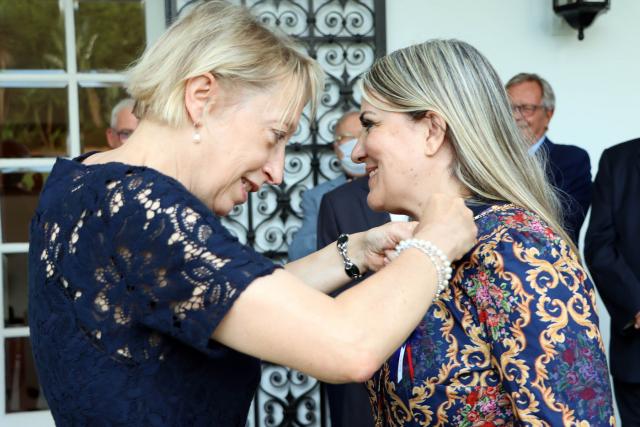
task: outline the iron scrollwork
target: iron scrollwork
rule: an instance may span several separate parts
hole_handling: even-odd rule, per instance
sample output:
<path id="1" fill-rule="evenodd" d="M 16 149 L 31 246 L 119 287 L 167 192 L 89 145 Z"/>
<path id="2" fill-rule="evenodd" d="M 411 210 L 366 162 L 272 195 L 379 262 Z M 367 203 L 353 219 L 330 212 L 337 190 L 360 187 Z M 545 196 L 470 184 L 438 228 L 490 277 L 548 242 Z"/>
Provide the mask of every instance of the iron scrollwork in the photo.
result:
<path id="1" fill-rule="evenodd" d="M 285 262 L 288 244 L 301 223 L 300 197 L 305 190 L 342 173 L 332 150 L 333 133 L 337 120 L 346 112 L 359 109 L 360 96 L 356 84 L 359 78 L 373 63 L 375 59 L 385 53 L 385 0 L 227 0 L 233 3 L 245 6 L 263 23 L 296 38 L 312 57 L 318 61 L 326 72 L 326 80 L 316 116 L 311 119 L 305 110 L 297 131 L 287 148 L 284 182 L 280 185 L 266 186 L 250 196 L 246 204 L 237 207 L 222 221 L 240 240 L 277 262 Z M 328 422 L 319 382 L 295 370 L 265 363 L 260 386 L 253 403 L 247 426 L 327 426 Z M 202 0 L 166 0 L 167 23 Z"/>

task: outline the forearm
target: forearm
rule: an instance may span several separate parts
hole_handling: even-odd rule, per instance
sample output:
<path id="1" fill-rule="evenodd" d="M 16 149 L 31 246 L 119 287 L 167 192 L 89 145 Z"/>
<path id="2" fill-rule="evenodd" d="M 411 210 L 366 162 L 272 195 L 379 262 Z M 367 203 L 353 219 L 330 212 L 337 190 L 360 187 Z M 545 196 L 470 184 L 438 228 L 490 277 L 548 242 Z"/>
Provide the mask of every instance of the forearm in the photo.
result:
<path id="1" fill-rule="evenodd" d="M 401 256 L 379 272 L 334 299 L 301 285 L 300 281 L 285 271 L 278 270 L 272 275 L 259 278 L 243 292 L 213 334 L 214 339 L 232 348 L 259 358 L 294 368 L 327 382 L 362 382 L 369 378 L 414 329 L 427 310 L 436 288 L 435 269 L 427 256 L 414 249 L 407 249 Z"/>
<path id="2" fill-rule="evenodd" d="M 285 265 L 285 269 L 297 277 L 310 287 L 327 294 L 349 283 L 351 279 L 345 273 L 343 260 L 339 253 L 335 241 L 321 249 L 302 258 Z M 349 235 L 348 250 L 348 255 L 359 268 L 362 274 L 367 270 L 363 258 L 359 252 L 361 252 L 363 233 L 357 233 Z"/>
<path id="3" fill-rule="evenodd" d="M 295 368 L 328 382 L 360 382 L 368 379 L 410 334 L 425 314 L 435 295 L 438 275 L 429 255 L 415 248 L 409 248 L 383 268 L 385 255 L 402 240 L 412 237 L 432 242 L 451 259 L 457 259 L 475 243 L 476 231 L 471 213 L 460 200 L 455 201 L 436 195 L 431 198 L 427 207 L 431 213 L 429 224 L 417 230 L 415 224 L 393 223 L 349 236 L 348 254 L 358 266 L 380 271 L 334 299 L 302 284 L 304 280 L 317 289 L 329 290 L 348 281 L 343 262 L 333 243 L 318 252 L 288 265 L 285 269 L 257 279 L 241 294 L 214 332 L 214 339 L 236 350 L 267 360 Z"/>
<path id="4" fill-rule="evenodd" d="M 358 345 L 362 352 L 371 356 L 373 365 L 379 368 L 406 339 L 425 315 L 434 297 L 437 286 L 437 276 L 435 267 L 426 255 L 417 249 L 412 248 L 406 250 L 390 264 L 358 285 L 340 294 L 336 299 L 339 309 L 342 331 Z"/>

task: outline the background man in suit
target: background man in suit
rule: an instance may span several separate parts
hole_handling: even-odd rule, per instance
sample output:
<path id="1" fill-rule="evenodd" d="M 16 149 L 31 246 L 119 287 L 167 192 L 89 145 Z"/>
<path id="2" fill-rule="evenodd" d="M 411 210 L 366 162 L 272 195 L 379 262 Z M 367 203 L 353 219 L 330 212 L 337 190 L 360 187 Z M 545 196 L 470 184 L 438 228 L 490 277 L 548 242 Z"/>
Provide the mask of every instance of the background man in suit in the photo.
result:
<path id="1" fill-rule="evenodd" d="M 368 177 L 364 176 L 339 187 L 327 193 L 322 199 L 320 206 L 317 225 L 318 229 L 317 247 L 321 248 L 336 240 L 339 235 L 343 233 L 351 234 L 369 229 L 383 224 L 390 221 L 390 214 L 383 212 L 374 212 L 367 204 L 367 196 L 369 192 L 368 183 Z"/>
<path id="2" fill-rule="evenodd" d="M 355 177 L 365 175 L 365 165 L 354 163 L 351 159 L 351 154 L 361 130 L 358 112 L 348 112 L 340 118 L 335 127 L 334 150 L 344 173 L 333 180 L 327 181 L 311 189 L 305 191 L 302 195 L 301 205 L 303 217 L 303 221 L 301 227 L 294 235 L 291 243 L 288 248 L 289 261 L 301 258 L 315 251 L 317 240 L 317 221 L 320 202 L 324 194 Z"/>
<path id="3" fill-rule="evenodd" d="M 579 234 L 591 201 L 591 175 L 590 160 L 587 152 L 578 146 L 554 144 L 545 136 L 555 108 L 555 95 L 549 83 L 538 75 L 529 73 L 520 73 L 510 79 L 506 86 L 512 105 L 516 122 L 524 134 L 531 142 L 530 154 L 534 154 L 543 149 L 548 159 L 547 173 L 552 184 L 558 189 L 562 204 L 564 227 L 577 246 Z"/>
<path id="4" fill-rule="evenodd" d="M 585 259 L 600 295 L 611 317 L 610 363 L 616 398 L 623 426 L 640 426 L 640 252 L 637 247 L 640 236 L 640 138 L 610 147 L 602 154 L 595 182 L 591 215 L 585 239 Z"/>

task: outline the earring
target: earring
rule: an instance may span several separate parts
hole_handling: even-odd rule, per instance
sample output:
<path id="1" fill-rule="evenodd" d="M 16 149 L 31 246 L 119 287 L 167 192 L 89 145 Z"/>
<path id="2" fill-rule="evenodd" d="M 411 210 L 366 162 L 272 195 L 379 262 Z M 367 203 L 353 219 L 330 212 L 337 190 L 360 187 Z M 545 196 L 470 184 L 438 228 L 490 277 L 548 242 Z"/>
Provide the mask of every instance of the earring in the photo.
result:
<path id="1" fill-rule="evenodd" d="M 200 125 L 199 122 L 194 122 L 194 131 L 192 137 L 193 142 L 196 144 L 200 143 L 201 139 L 201 137 L 199 129 Z"/>

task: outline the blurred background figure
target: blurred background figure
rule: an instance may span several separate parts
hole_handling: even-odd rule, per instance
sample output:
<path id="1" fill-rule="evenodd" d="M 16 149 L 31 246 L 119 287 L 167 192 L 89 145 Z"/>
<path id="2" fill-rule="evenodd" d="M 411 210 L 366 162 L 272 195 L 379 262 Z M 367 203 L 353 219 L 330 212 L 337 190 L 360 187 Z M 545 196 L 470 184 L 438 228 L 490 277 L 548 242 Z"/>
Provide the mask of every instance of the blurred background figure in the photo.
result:
<path id="1" fill-rule="evenodd" d="M 289 260 L 293 261 L 316 251 L 318 214 L 322 198 L 326 193 L 356 177 L 365 176 L 365 164 L 354 163 L 351 159 L 351 153 L 357 142 L 361 129 L 358 112 L 348 112 L 341 117 L 336 125 L 334 135 L 334 150 L 344 174 L 306 191 L 302 194 L 301 206 L 303 219 L 300 229 L 294 234 L 293 239 L 288 249 Z"/>
<path id="2" fill-rule="evenodd" d="M 536 74 L 530 73 L 519 73 L 508 81 L 506 88 L 511 101 L 516 122 L 531 145 L 529 153 L 533 155 L 540 151 L 547 159 L 547 175 L 552 185 L 557 188 L 561 202 L 563 226 L 575 244 L 578 245 L 579 234 L 591 201 L 591 171 L 589 155 L 585 150 L 576 146 L 556 144 L 550 141 L 546 134 L 547 130 L 555 109 L 555 96 L 552 88 L 546 80 Z"/>
<path id="3" fill-rule="evenodd" d="M 640 138 L 607 148 L 601 156 L 594 186 L 593 202 L 589 224 L 585 238 L 585 259 L 599 293 L 611 317 L 610 366 L 618 408 L 623 426 L 640 426 L 640 254 L 637 249 L 637 242 L 640 235 L 640 222 L 637 217 L 640 206 Z"/>
<path id="4" fill-rule="evenodd" d="M 138 124 L 138 119 L 133 115 L 134 99 L 127 98 L 118 102 L 113 108 L 111 113 L 110 126 L 106 131 L 107 142 L 112 149 L 117 148 L 126 142 L 126 141 L 136 128 Z"/>

